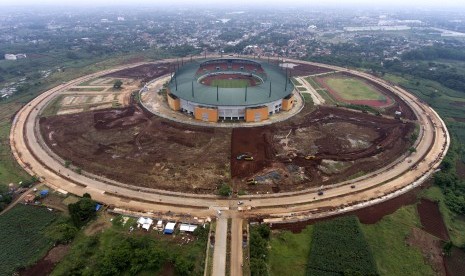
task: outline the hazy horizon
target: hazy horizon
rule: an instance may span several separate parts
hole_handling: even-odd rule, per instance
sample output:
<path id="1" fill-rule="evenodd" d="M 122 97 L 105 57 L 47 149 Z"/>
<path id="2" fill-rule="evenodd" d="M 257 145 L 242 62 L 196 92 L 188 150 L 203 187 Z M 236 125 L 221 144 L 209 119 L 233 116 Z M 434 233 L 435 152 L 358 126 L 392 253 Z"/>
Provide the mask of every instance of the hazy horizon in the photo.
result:
<path id="1" fill-rule="evenodd" d="M 318 6 L 348 7 L 352 6 L 357 7 L 365 6 L 363 7 L 413 7 L 422 8 L 429 7 L 444 8 L 465 7 L 465 1 L 461 0 L 426 0 L 422 1 L 416 0 L 409 1 L 397 0 L 380 0 L 375 2 L 370 0 L 354 0 L 350 1 L 334 0 L 328 0 L 323 3 L 321 1 L 301 0 L 289 0 L 284 3 L 282 1 L 274 0 L 238 1 L 226 3 L 218 4 L 218 1 L 210 0 L 191 1 L 181 0 L 173 0 L 168 3 L 163 1 L 137 0 L 124 0 L 116 2 L 111 0 L 91 0 L 69 1 L 65 2 L 61 0 L 43 0 L 39 2 L 32 0 L 1 0 L 0 6 L 49 6 L 51 5 L 59 7 L 74 6 L 161 6 L 172 6 L 176 7 L 185 6 L 201 6 L 210 5 L 213 7 L 245 7 L 243 8 L 258 6 L 270 7 L 303 6 L 309 6 L 307 7 Z"/>

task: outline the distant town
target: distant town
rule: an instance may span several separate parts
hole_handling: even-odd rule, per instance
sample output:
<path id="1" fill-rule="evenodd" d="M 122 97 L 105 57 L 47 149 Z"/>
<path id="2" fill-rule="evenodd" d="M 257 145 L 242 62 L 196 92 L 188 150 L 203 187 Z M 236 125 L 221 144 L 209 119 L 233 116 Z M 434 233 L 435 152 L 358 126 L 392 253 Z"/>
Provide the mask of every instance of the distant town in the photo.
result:
<path id="1" fill-rule="evenodd" d="M 0 64 L 0 97 L 4 100 L 16 92 L 21 91 L 35 79 L 44 79 L 54 71 L 59 71 L 65 68 L 58 61 L 75 61 L 80 59 L 107 56 L 118 53 L 158 50 L 168 55 L 185 56 L 197 53 L 231 53 L 245 55 L 283 57 L 306 59 L 324 59 L 326 63 L 329 56 L 348 55 L 357 58 L 378 63 L 402 59 L 402 54 L 413 49 L 441 44 L 463 45 L 465 36 L 465 23 L 460 15 L 453 12 L 435 12 L 426 10 L 396 13 L 380 10 L 373 11 L 355 10 L 348 12 L 334 9 L 238 10 L 175 9 L 171 10 L 114 8 L 101 10 L 82 10 L 40 9 L 34 12 L 11 8 L 0 12 L 0 56 L 6 60 L 1 63 L 29 62 L 40 70 L 30 77 L 24 70 L 16 71 L 7 64 Z M 41 60 L 52 59 L 47 65 L 53 65 L 42 68 Z M 15 80 L 6 82 L 6 78 Z"/>

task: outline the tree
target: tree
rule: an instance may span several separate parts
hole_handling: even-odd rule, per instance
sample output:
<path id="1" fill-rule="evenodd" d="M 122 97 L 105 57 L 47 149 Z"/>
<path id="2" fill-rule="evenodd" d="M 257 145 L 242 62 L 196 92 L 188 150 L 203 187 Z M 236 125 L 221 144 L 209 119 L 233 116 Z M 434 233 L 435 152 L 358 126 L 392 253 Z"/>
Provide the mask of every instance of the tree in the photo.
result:
<path id="1" fill-rule="evenodd" d="M 115 89 L 121 89 L 121 88 L 123 84 L 124 83 L 120 80 L 116 80 L 113 86 Z"/>
<path id="2" fill-rule="evenodd" d="M 231 187 L 225 183 L 223 183 L 219 189 L 218 191 L 220 195 L 225 197 L 230 196 L 231 192 Z"/>
<path id="3" fill-rule="evenodd" d="M 84 197 L 77 202 L 73 204 L 68 205 L 69 212 L 74 226 L 78 227 L 78 228 L 84 225 L 90 220 L 95 217 L 96 212 L 95 208 L 96 204 L 97 203 L 90 198 L 86 197 Z"/>
<path id="4" fill-rule="evenodd" d="M 78 231 L 78 229 L 74 226 L 69 223 L 65 222 L 53 225 L 47 229 L 46 234 L 49 238 L 58 243 L 64 244 L 69 242 L 73 240 L 76 235 Z"/>

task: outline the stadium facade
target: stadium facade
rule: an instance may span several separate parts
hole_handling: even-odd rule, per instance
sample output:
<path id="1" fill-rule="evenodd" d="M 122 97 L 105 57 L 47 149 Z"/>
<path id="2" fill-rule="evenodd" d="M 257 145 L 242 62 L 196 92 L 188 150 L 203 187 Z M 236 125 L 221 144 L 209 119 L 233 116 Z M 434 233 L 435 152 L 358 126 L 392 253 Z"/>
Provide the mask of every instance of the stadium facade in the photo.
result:
<path id="1" fill-rule="evenodd" d="M 286 70 L 276 65 L 263 61 L 235 58 L 219 58 L 200 61 L 193 61 L 179 66 L 170 79 L 167 97 L 168 103 L 171 109 L 193 116 L 198 120 L 212 122 L 232 120 L 236 121 L 257 122 L 269 119 L 271 115 L 292 109 L 295 101 L 294 94 L 294 87 Z"/>

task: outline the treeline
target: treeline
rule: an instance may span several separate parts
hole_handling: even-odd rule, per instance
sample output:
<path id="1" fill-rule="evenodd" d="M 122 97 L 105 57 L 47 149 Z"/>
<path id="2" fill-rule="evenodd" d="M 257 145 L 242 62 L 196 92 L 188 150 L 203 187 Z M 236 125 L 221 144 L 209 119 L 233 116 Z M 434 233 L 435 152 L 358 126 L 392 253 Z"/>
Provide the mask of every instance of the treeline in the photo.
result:
<path id="1" fill-rule="evenodd" d="M 461 152 L 461 146 L 456 143 L 452 143 L 448 153 L 445 158 L 441 164 L 441 171 L 434 175 L 434 183 L 440 187 L 442 191 L 445 196 L 445 203 L 449 209 L 458 215 L 465 215 L 465 180 L 461 180 L 457 175 L 456 160 L 458 159 Z"/>
<path id="2" fill-rule="evenodd" d="M 265 224 L 250 227 L 250 271 L 252 276 L 262 276 L 269 275 L 267 266 L 269 253 L 268 247 L 270 235 L 270 230 L 269 226 Z"/>
<path id="3" fill-rule="evenodd" d="M 436 45 L 438 46 L 431 46 L 409 51 L 403 54 L 402 57 L 403 60 L 432 60 L 443 59 L 454 60 L 465 61 L 465 51 L 462 47 L 456 48 L 450 46 L 446 46 L 448 47 Z"/>

